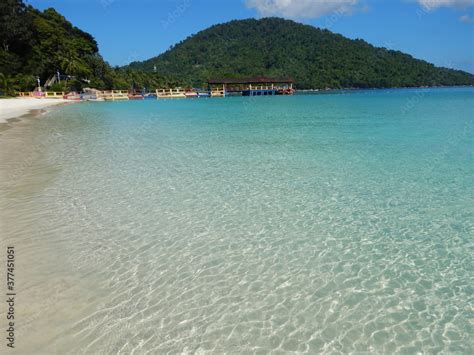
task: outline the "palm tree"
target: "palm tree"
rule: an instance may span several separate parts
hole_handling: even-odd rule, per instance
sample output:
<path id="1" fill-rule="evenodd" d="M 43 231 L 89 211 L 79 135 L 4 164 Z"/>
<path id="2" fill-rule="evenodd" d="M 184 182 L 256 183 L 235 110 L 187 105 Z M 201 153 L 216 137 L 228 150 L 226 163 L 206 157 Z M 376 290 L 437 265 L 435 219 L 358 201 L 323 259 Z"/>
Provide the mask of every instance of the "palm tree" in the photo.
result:
<path id="1" fill-rule="evenodd" d="M 0 86 L 3 90 L 3 94 L 6 96 L 15 96 L 14 80 L 13 78 L 9 76 L 2 73 L 0 73 Z"/>
<path id="2" fill-rule="evenodd" d="M 68 51 L 60 57 L 60 66 L 63 72 L 68 76 L 76 76 L 82 74 L 90 73 L 90 71 L 80 58 L 72 51 Z M 65 90 L 67 85 L 67 78 L 65 81 Z"/>
<path id="3" fill-rule="evenodd" d="M 60 64 L 61 68 L 66 74 L 70 75 L 74 75 L 79 68 L 79 62 L 80 60 L 75 53 L 71 51 L 67 51 L 64 55 L 61 56 L 60 60 Z"/>

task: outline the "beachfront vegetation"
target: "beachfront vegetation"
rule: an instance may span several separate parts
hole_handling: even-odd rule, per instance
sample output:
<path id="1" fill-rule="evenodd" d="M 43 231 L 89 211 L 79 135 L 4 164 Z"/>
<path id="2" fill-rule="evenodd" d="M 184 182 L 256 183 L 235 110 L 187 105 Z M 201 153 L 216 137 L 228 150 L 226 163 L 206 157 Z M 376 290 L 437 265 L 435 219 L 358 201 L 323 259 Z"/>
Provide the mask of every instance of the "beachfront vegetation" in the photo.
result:
<path id="1" fill-rule="evenodd" d="M 100 89 L 124 89 L 148 87 L 152 89 L 163 86 L 176 85 L 178 81 L 172 77 L 164 76 L 157 73 L 144 73 L 139 71 L 112 67 L 100 56 L 97 43 L 91 35 L 75 27 L 60 14 L 52 8 L 41 11 L 27 5 L 22 0 L 1 0 L 0 5 L 0 70 L 2 74 L 0 82 L 0 90 L 7 94 L 11 94 L 15 91 L 24 91 L 31 90 L 36 86 L 38 76 L 43 84 L 59 71 L 64 80 L 51 86 L 51 90 L 63 91 L 71 89 L 80 89 L 86 85 Z"/>
<path id="2" fill-rule="evenodd" d="M 17 91 L 28 91 L 34 89 L 38 77 L 43 85 L 59 71 L 62 78 L 60 82 L 52 83 L 48 89 L 62 91 L 92 87 L 99 89 L 132 89 L 189 86 L 204 86 L 207 79 L 218 77 L 273 76 L 292 76 L 297 88 L 354 88 L 453 85 L 474 84 L 474 76 L 461 71 L 439 68 L 403 53 L 382 48 L 376 48 L 362 40 L 351 40 L 328 31 L 286 20 L 275 18 L 240 20 L 214 26 L 188 38 L 161 55 L 143 62 L 136 62 L 124 67 L 112 67 L 100 56 L 97 43 L 91 35 L 75 27 L 53 8 L 40 11 L 20 0 L 1 0 L 0 8 L 0 92 L 10 95 Z"/>
<path id="3" fill-rule="evenodd" d="M 166 75 L 177 75 L 198 85 L 211 77 L 278 76 L 292 76 L 298 88 L 351 88 L 400 87 L 474 84 L 474 76 L 465 72 L 436 67 L 428 62 L 417 60 L 404 53 L 384 48 L 377 48 L 360 39 L 352 40 L 326 30 L 278 18 L 266 18 L 259 20 L 254 19 L 238 20 L 214 26 L 188 38 L 161 55 L 146 61 L 131 63 L 130 68 L 151 71 L 156 67 L 157 71 Z"/>

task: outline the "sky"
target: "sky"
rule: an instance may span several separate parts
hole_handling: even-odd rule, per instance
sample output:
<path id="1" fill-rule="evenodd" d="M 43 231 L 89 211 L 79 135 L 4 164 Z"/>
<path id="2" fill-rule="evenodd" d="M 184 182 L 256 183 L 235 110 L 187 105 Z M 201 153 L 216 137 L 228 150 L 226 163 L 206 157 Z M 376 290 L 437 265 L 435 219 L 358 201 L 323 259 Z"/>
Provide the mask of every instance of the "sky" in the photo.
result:
<path id="1" fill-rule="evenodd" d="M 76 26 L 93 35 L 99 44 L 100 53 L 111 65 L 125 65 L 132 61 L 145 60 L 160 54 L 171 46 L 212 25 L 234 19 L 255 18 L 270 16 L 282 17 L 318 27 L 325 28 L 353 39 L 360 38 L 376 46 L 402 51 L 440 66 L 460 69 L 474 73 L 474 0 L 30 0 L 25 2 L 41 10 L 52 6 Z"/>

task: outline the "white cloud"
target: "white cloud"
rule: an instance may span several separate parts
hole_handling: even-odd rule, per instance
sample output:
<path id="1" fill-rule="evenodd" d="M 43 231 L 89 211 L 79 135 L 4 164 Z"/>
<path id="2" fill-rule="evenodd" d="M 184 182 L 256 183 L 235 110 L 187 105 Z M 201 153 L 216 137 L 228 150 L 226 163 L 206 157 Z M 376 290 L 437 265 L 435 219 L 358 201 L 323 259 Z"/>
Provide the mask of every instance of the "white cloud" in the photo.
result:
<path id="1" fill-rule="evenodd" d="M 440 7 L 447 7 L 466 8 L 470 6 L 474 6 L 474 0 L 417 0 L 420 5 L 426 10 L 433 10 Z"/>
<path id="2" fill-rule="evenodd" d="M 246 5 L 250 8 L 256 9 L 261 16 L 281 16 L 291 18 L 315 18 L 334 13 L 343 14 L 350 13 L 361 0 L 246 0 Z"/>
<path id="3" fill-rule="evenodd" d="M 467 15 L 464 15 L 460 17 L 459 18 L 460 21 L 464 23 L 474 23 L 474 21 L 470 16 L 466 14 Z"/>

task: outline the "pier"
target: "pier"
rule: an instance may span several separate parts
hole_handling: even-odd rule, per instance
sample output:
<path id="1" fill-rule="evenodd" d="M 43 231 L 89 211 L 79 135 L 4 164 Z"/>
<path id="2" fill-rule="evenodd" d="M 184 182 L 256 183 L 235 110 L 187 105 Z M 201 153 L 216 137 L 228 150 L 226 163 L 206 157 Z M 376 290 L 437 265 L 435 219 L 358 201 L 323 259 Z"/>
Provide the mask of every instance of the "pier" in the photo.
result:
<path id="1" fill-rule="evenodd" d="M 50 91 L 18 92 L 18 96 L 23 97 L 50 98 L 62 98 L 74 100 L 103 101 L 116 101 L 134 99 L 142 99 L 156 96 L 157 99 L 176 98 L 222 97 L 231 95 L 254 96 L 291 95 L 296 91 L 293 88 L 293 80 L 289 78 L 255 77 L 250 78 L 229 78 L 208 80 L 207 85 L 207 89 L 189 88 L 160 88 L 156 89 L 154 94 L 146 94 L 132 90 L 107 90 L 103 91 L 84 87 L 83 92 L 54 92 Z"/>
<path id="2" fill-rule="evenodd" d="M 67 92 L 63 92 L 37 91 L 34 91 L 30 92 L 18 92 L 17 95 L 19 97 L 23 97 L 42 98 L 51 98 L 62 99 L 66 93 Z"/>
<path id="3" fill-rule="evenodd" d="M 156 89 L 156 95 L 158 99 L 161 98 L 186 98 L 186 90 L 185 90 L 181 88 L 177 88 L 175 89 Z"/>
<path id="4" fill-rule="evenodd" d="M 293 88 L 293 79 L 287 78 L 252 77 L 254 78 L 236 78 L 214 79 L 208 81 L 207 90 L 177 88 L 173 89 L 167 88 L 156 89 L 156 93 L 157 99 L 170 98 L 180 98 L 211 97 L 224 97 L 230 95 L 255 96 L 284 95 L 292 95 L 295 91 Z"/>
<path id="5" fill-rule="evenodd" d="M 212 79 L 208 81 L 208 89 L 212 96 L 224 96 L 230 95 L 255 96 L 280 95 L 290 95 L 294 93 L 293 84 L 293 80 L 289 78 L 253 77 L 248 78 L 236 78 Z M 213 93 L 219 94 L 217 95 L 213 95 Z"/>
<path id="6" fill-rule="evenodd" d="M 98 91 L 97 92 L 97 97 L 103 98 L 105 100 L 110 101 L 125 100 L 129 100 L 128 94 L 128 90 L 107 90 L 102 92 Z"/>

